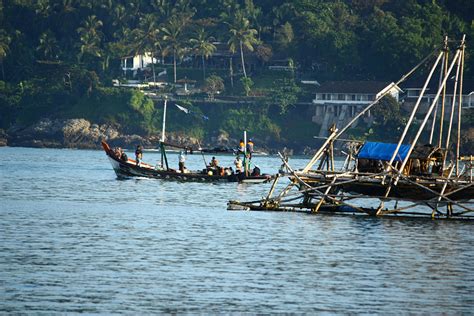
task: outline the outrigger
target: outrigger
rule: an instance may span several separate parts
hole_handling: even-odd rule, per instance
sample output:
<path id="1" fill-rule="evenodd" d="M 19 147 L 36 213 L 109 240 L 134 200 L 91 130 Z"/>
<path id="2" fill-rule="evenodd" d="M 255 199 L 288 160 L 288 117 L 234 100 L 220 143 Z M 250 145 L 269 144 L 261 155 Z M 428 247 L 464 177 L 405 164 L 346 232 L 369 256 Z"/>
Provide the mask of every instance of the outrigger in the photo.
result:
<path id="1" fill-rule="evenodd" d="M 273 195 L 278 179 L 276 178 L 268 195 L 262 200 L 246 202 L 229 201 L 229 209 L 289 211 L 362 214 L 376 216 L 427 216 L 431 218 L 458 219 L 473 219 L 474 203 L 473 156 L 461 157 L 460 148 L 463 73 L 465 46 L 465 35 L 455 50 L 452 61 L 448 61 L 449 49 L 447 36 L 442 47 L 434 51 L 393 85 L 397 86 L 404 81 L 422 65 L 436 56 L 434 63 L 398 142 L 393 144 L 344 140 L 350 143 L 349 151 L 341 170 L 336 170 L 334 162 L 334 143 L 352 126 L 354 122 L 375 106 L 389 91 L 382 93 L 370 104 L 340 130 L 334 125 L 329 129 L 330 134 L 306 166 L 300 170 L 295 170 L 280 156 L 290 172 L 289 178 L 290 182 L 275 198 Z M 418 126 L 414 124 L 416 115 L 419 111 L 420 104 L 428 85 L 441 60 L 441 74 L 436 95 Z M 446 106 L 446 84 L 455 68 L 453 97 L 450 106 Z M 420 145 L 421 133 L 426 130 L 430 132 L 428 145 Z M 410 128 L 416 133 L 411 143 L 405 143 Z M 452 142 L 454 143 L 454 153 L 449 152 Z M 430 118 L 433 124 L 427 127 Z M 319 162 L 318 168 L 312 168 Z M 443 119 L 449 114 L 448 120 Z M 433 132 L 439 131 L 438 136 Z M 379 206 L 367 207 L 374 204 Z"/>

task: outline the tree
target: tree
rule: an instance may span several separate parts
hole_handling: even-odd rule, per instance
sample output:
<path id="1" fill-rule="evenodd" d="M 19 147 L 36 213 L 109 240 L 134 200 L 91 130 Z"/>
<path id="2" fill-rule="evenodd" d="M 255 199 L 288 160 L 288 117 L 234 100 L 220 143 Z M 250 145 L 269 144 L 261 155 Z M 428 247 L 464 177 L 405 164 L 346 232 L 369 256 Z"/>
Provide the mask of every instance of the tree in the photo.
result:
<path id="1" fill-rule="evenodd" d="M 58 43 L 53 33 L 49 30 L 48 30 L 40 35 L 39 42 L 39 46 L 35 49 L 40 52 L 42 56 L 48 60 L 54 60 L 58 58 L 59 48 Z"/>
<path id="2" fill-rule="evenodd" d="M 294 34 L 292 25 L 288 22 L 286 22 L 286 23 L 280 26 L 277 30 L 275 36 L 275 40 L 280 50 L 283 51 L 287 50 L 294 39 Z"/>
<path id="3" fill-rule="evenodd" d="M 280 114 L 285 114 L 288 110 L 289 107 L 297 102 L 301 89 L 296 83 L 293 78 L 290 79 L 286 78 L 284 79 L 280 79 L 275 81 L 273 85 L 274 87 L 272 90 L 272 102 L 280 107 Z"/>
<path id="4" fill-rule="evenodd" d="M 243 11 L 239 9 L 236 13 L 234 18 L 232 22 L 228 24 L 229 28 L 230 37 L 228 41 L 229 49 L 234 54 L 239 46 L 241 61 L 244 77 L 247 77 L 245 66 L 244 53 L 244 47 L 250 51 L 254 51 L 254 45 L 260 43 L 256 37 L 258 32 L 255 29 L 251 28 L 249 20 L 245 17 Z"/>
<path id="5" fill-rule="evenodd" d="M 177 70 L 176 72 L 177 58 L 181 58 L 184 52 L 184 47 L 185 41 L 183 38 L 183 34 L 186 26 L 191 16 L 181 15 L 173 15 L 162 29 L 163 35 L 164 33 L 163 39 L 167 45 L 165 49 L 164 48 L 164 53 L 172 52 L 173 56 L 174 82 L 175 84 L 177 80 Z"/>
<path id="6" fill-rule="evenodd" d="M 257 58 L 262 61 L 262 64 L 266 64 L 272 58 L 273 54 L 271 46 L 263 44 L 257 46 L 256 51 Z"/>
<path id="7" fill-rule="evenodd" d="M 0 62 L 2 69 L 2 79 L 5 80 L 4 66 L 3 62 L 5 57 L 8 55 L 9 51 L 9 46 L 11 41 L 11 37 L 7 34 L 5 30 L 0 30 Z"/>
<path id="8" fill-rule="evenodd" d="M 379 101 L 379 103 L 373 108 L 372 112 L 374 119 L 373 127 L 374 135 L 378 137 L 382 140 L 391 141 L 396 141 L 400 135 L 394 131 L 400 131 L 401 127 L 405 125 L 406 118 L 404 118 L 402 114 L 400 105 L 395 98 L 390 95 L 387 95 Z"/>
<path id="9" fill-rule="evenodd" d="M 245 93 L 246 96 L 250 96 L 249 95 L 254 84 L 251 78 L 247 77 L 242 77 L 240 80 L 243 86 Z"/>
<path id="10" fill-rule="evenodd" d="M 79 27 L 77 30 L 80 36 L 81 45 L 80 46 L 80 52 L 78 56 L 79 61 L 81 61 L 84 55 L 88 54 L 95 57 L 101 57 L 102 53 L 100 45 L 103 34 L 99 29 L 104 25 L 95 15 L 90 15 L 84 22 L 82 27 Z"/>
<path id="11" fill-rule="evenodd" d="M 196 54 L 201 56 L 203 72 L 203 80 L 207 79 L 206 78 L 205 65 L 205 59 L 209 58 L 213 54 L 217 47 L 212 43 L 213 37 L 208 36 L 208 35 L 203 28 L 199 28 L 196 33 L 194 38 L 189 39 L 193 50 Z"/>
<path id="12" fill-rule="evenodd" d="M 204 90 L 208 95 L 210 100 L 214 100 L 214 96 L 218 93 L 224 89 L 224 85 L 223 81 L 221 77 L 214 75 L 212 75 L 206 79 Z"/>
<path id="13" fill-rule="evenodd" d="M 160 28 L 158 27 L 157 18 L 154 14 L 147 14 L 140 18 L 139 26 L 140 27 L 131 32 L 134 39 L 134 53 L 143 54 L 150 53 L 151 55 L 152 65 L 153 81 L 156 82 L 154 63 L 155 50 L 161 50 L 160 35 Z"/>

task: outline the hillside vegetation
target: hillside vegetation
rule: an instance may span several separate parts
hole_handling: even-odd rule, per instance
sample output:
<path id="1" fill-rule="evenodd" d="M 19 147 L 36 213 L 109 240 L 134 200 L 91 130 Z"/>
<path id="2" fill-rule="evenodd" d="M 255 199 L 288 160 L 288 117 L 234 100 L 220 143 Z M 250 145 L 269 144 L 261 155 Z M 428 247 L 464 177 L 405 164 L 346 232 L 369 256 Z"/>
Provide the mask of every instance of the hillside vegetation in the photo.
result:
<path id="1" fill-rule="evenodd" d="M 169 129 L 202 138 L 208 138 L 222 131 L 236 138 L 244 128 L 276 143 L 311 142 L 313 134 L 308 107 L 295 108 L 296 103 L 309 103 L 314 91 L 300 84 L 300 79 L 327 80 L 395 80 L 441 43 L 445 34 L 456 39 L 467 33 L 467 46 L 465 78 L 473 78 L 473 46 L 469 44 L 474 37 L 474 2 L 469 0 L 406 0 L 343 0 L 335 1 L 313 0 L 250 0 L 240 1 L 218 0 L 98 0 L 92 1 L 70 0 L 12 0 L 0 2 L 0 129 L 8 130 L 13 125 L 29 124 L 43 117 L 58 118 L 82 117 L 94 122 L 114 124 L 125 132 L 148 135 L 159 133 L 162 109 L 138 91 L 112 88 L 112 79 L 130 79 L 131 74 L 122 72 L 120 61 L 124 57 L 148 52 L 161 61 L 140 77 L 150 78 L 166 68 L 169 87 L 163 92 L 174 93 L 172 84 L 182 78 L 195 79 L 197 86 L 209 91 L 209 79 L 216 77 L 223 81 L 219 96 L 232 96 L 236 102 L 229 104 L 198 102 L 189 97 L 182 101 L 196 113 L 208 115 L 209 121 L 198 120 L 195 115 L 183 118 L 182 113 L 171 113 Z M 219 49 L 223 49 L 232 56 L 231 65 L 211 57 Z M 287 71 L 270 71 L 270 65 L 283 65 Z"/>

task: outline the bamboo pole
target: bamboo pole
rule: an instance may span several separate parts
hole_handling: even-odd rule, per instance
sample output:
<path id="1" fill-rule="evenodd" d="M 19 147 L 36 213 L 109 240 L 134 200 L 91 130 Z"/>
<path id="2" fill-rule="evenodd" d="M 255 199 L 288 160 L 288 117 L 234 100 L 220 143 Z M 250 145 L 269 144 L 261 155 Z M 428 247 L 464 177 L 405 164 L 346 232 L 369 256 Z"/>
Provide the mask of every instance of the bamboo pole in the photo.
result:
<path id="1" fill-rule="evenodd" d="M 418 110 L 420 104 L 426 90 L 433 74 L 440 60 L 444 53 L 442 51 L 438 56 L 428 76 L 417 100 L 414 106 L 408 121 L 396 147 L 390 160 L 387 166 L 386 171 L 390 171 L 388 170 L 394 161 L 398 154 L 398 152 L 405 138 Z"/>
<path id="2" fill-rule="evenodd" d="M 457 89 L 459 77 L 461 62 L 461 58 L 459 58 L 457 64 L 453 94 L 451 105 L 451 110 L 449 124 L 447 133 L 446 138 L 446 143 L 445 147 L 447 151 L 449 149 L 451 130 L 452 132 L 452 126 L 454 118 L 455 106 L 457 93 Z M 443 158 L 443 166 L 442 170 L 444 170 L 446 160 L 447 156 L 447 152 Z"/>
<path id="3" fill-rule="evenodd" d="M 462 105 L 463 83 L 463 71 L 464 67 L 465 49 L 465 34 L 464 34 L 462 39 L 461 46 L 462 53 L 461 54 L 461 65 L 460 86 L 459 94 L 458 109 L 458 128 L 457 133 L 456 158 L 456 176 L 459 176 L 459 169 L 460 147 L 461 127 L 462 109 Z"/>
<path id="4" fill-rule="evenodd" d="M 303 172 L 307 172 L 316 162 L 320 157 L 332 139 L 336 138 L 337 130 L 336 128 L 329 136 L 324 143 L 315 154 L 308 164 L 307 164 L 303 170 Z"/>
<path id="5" fill-rule="evenodd" d="M 433 144 L 434 133 L 436 124 L 437 112 L 438 114 L 439 101 L 436 105 L 433 115 L 432 124 L 430 133 L 429 144 Z M 443 72 L 445 67 L 445 59 L 444 57 L 441 61 L 440 73 L 439 76 L 438 83 L 438 87 L 442 86 L 441 85 L 442 80 L 443 76 Z M 441 52 L 443 53 L 441 54 L 445 54 L 446 49 Z M 446 44 L 445 42 L 445 46 L 446 48 Z"/>
<path id="6" fill-rule="evenodd" d="M 439 134 L 438 147 L 440 147 L 440 149 L 442 145 L 443 133 L 444 121 L 445 109 L 446 89 L 446 84 L 443 85 L 442 95 L 441 106 L 440 127 Z M 447 70 L 449 59 L 449 53 L 448 49 L 447 36 L 445 38 L 445 48 L 444 46 L 445 52 L 445 56 L 444 71 L 443 76 L 444 74 L 444 79 L 447 75 Z"/>
<path id="7" fill-rule="evenodd" d="M 403 171 L 414 148 L 426 124 L 428 119 L 431 114 L 438 99 L 441 93 L 442 87 L 444 87 L 449 76 L 456 62 L 460 55 L 460 50 L 458 49 L 446 75 L 443 79 L 442 86 L 438 91 L 420 127 L 410 147 L 406 157 L 405 158 L 402 163 L 400 170 Z M 395 183 L 395 185 L 398 180 L 400 173 L 399 174 Z"/>

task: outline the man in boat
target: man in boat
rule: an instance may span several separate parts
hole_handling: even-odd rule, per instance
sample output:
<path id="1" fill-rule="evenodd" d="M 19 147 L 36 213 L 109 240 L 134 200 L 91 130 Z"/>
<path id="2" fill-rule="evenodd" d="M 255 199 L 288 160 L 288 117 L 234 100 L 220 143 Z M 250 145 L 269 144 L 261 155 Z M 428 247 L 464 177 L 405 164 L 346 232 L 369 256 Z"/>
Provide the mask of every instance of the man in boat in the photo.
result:
<path id="1" fill-rule="evenodd" d="M 183 151 L 181 151 L 179 157 L 179 169 L 181 173 L 184 173 L 186 168 L 185 165 L 185 160 L 186 158 Z"/>
<path id="2" fill-rule="evenodd" d="M 261 175 L 261 171 L 259 167 L 257 166 L 255 166 L 253 170 L 251 175 L 254 176 L 259 176 Z"/>
<path id="3" fill-rule="evenodd" d="M 220 167 L 218 165 L 218 160 L 213 156 L 210 163 L 210 167 L 212 168 L 216 168 Z"/>
<path id="4" fill-rule="evenodd" d="M 253 139 L 249 139 L 248 143 L 247 144 L 247 151 L 249 155 L 249 159 L 253 158 L 252 157 L 252 156 L 254 149 L 254 144 L 252 140 Z"/>
<path id="5" fill-rule="evenodd" d="M 141 145 L 137 145 L 136 152 L 135 150 L 136 165 L 139 166 L 140 162 L 142 159 L 143 154 L 143 150 Z"/>
<path id="6" fill-rule="evenodd" d="M 240 156 L 237 156 L 234 162 L 234 164 L 236 168 L 236 173 L 241 173 L 242 171 L 243 166 L 242 161 L 240 158 Z"/>
<path id="7" fill-rule="evenodd" d="M 209 170 L 214 174 L 220 175 L 221 173 L 221 168 L 219 167 L 219 163 L 217 159 L 213 156 L 209 165 Z"/>
<path id="8" fill-rule="evenodd" d="M 245 149 L 245 144 L 243 140 L 244 139 L 240 139 L 238 150 L 238 153 L 244 153 Z"/>

